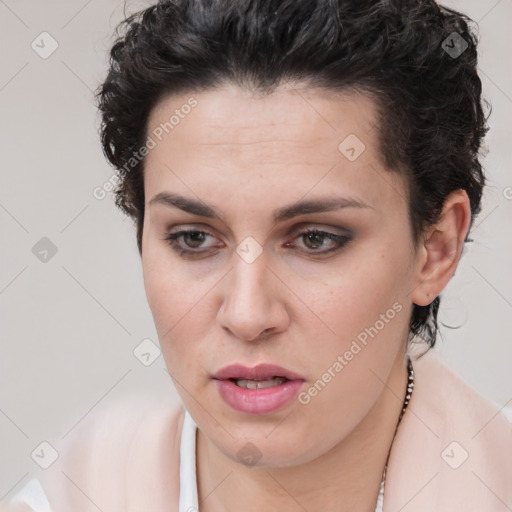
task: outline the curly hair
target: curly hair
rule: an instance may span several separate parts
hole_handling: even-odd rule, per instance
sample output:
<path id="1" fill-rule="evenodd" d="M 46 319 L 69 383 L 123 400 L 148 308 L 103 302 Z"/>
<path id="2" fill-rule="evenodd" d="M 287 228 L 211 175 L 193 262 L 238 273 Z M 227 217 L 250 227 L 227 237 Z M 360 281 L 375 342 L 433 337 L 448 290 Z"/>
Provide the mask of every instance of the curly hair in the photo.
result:
<path id="1" fill-rule="evenodd" d="M 142 234 L 144 215 L 144 158 L 133 158 L 145 144 L 148 117 L 157 103 L 167 95 L 213 89 L 229 83 L 270 95 L 284 81 L 300 82 L 333 91 L 358 90 L 372 95 L 378 107 L 378 139 L 383 161 L 389 170 L 406 176 L 410 223 L 414 241 L 418 243 L 425 228 L 437 221 L 447 196 L 454 190 L 463 189 L 469 196 L 472 219 L 479 213 L 485 179 L 479 159 L 481 143 L 487 129 L 481 96 L 481 82 L 477 72 L 477 37 L 467 16 L 426 0 L 188 0 L 161 0 L 156 4 L 130 16 L 117 27 L 116 40 L 111 49 L 108 75 L 96 92 L 102 122 L 100 130 L 103 152 L 117 172 L 116 203 L 136 223 L 138 251 L 142 255 Z M 432 348 L 436 341 L 439 300 L 437 296 L 429 306 L 414 305 L 410 321 L 410 340 L 419 337 Z"/>

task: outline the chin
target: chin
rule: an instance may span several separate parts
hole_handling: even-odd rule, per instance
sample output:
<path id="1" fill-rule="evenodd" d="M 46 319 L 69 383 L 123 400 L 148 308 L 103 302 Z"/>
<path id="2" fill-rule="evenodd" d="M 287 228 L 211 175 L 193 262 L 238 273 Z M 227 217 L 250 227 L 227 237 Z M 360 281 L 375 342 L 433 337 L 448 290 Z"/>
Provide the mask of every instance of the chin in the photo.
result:
<path id="1" fill-rule="evenodd" d="M 219 439 L 218 430 L 213 432 L 214 437 L 210 436 L 208 430 L 202 429 L 208 439 L 227 457 L 238 463 L 248 467 L 269 468 L 282 468 L 300 465 L 311 461 L 330 449 L 329 440 L 324 436 L 320 439 L 317 432 L 314 438 L 311 434 L 312 428 L 297 429 L 286 425 L 287 419 L 280 425 L 275 423 L 271 425 L 255 425 L 245 426 L 239 423 L 226 424 L 226 431 L 237 435 L 233 438 L 225 433 Z"/>

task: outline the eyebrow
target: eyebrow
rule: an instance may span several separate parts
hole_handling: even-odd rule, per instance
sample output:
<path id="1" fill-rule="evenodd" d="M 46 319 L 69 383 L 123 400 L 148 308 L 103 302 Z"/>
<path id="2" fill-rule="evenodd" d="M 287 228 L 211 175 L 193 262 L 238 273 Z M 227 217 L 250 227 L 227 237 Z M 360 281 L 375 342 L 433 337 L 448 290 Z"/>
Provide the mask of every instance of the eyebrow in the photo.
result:
<path id="1" fill-rule="evenodd" d="M 372 207 L 354 198 L 346 197 L 338 197 L 326 196 L 328 197 L 318 198 L 307 200 L 301 200 L 286 206 L 273 210 L 273 219 L 275 223 L 282 222 L 297 216 L 305 214 L 328 212 L 350 207 L 357 208 L 372 208 Z M 161 192 L 154 196 L 149 202 L 150 206 L 154 204 L 158 204 L 170 207 L 174 207 L 193 215 L 216 219 L 225 220 L 224 214 L 216 208 L 202 201 L 167 192 Z"/>

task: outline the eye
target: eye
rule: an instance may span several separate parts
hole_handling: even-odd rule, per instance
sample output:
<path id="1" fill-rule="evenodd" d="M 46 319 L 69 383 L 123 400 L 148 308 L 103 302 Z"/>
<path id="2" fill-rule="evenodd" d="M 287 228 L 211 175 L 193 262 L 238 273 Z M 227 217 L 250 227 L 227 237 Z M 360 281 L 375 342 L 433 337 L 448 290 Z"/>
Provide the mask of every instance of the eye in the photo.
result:
<path id="1" fill-rule="evenodd" d="M 173 233 L 169 233 L 165 240 L 168 241 L 169 245 L 180 254 L 192 254 L 206 251 L 197 251 L 193 249 L 204 248 L 204 243 L 207 238 L 211 238 L 213 239 L 216 237 L 205 231 L 194 229 L 189 230 L 183 230 Z M 218 244 L 215 244 L 205 248 L 213 248 L 218 247 Z M 181 245 L 179 241 L 181 238 L 185 245 Z"/>
<path id="2" fill-rule="evenodd" d="M 334 253 L 342 250 L 347 243 L 351 241 L 351 237 L 347 235 L 341 235 L 316 229 L 308 229 L 297 234 L 295 238 L 303 241 L 303 246 L 301 247 L 295 243 L 287 243 L 284 247 L 298 247 L 311 254 L 323 255 L 329 253 Z M 221 247 L 224 244 L 214 243 L 208 245 L 204 245 L 208 238 L 215 240 L 214 236 L 206 231 L 194 229 L 182 230 L 173 233 L 169 233 L 165 239 L 174 250 L 182 255 L 199 255 L 213 249 Z"/>
<path id="3" fill-rule="evenodd" d="M 321 254 L 325 254 L 340 251 L 351 239 L 351 237 L 347 235 L 341 235 L 316 229 L 309 229 L 299 233 L 296 238 L 303 241 L 303 243 L 306 248 L 306 252 Z M 291 245 L 295 247 L 295 244 L 287 244 L 287 247 Z"/>

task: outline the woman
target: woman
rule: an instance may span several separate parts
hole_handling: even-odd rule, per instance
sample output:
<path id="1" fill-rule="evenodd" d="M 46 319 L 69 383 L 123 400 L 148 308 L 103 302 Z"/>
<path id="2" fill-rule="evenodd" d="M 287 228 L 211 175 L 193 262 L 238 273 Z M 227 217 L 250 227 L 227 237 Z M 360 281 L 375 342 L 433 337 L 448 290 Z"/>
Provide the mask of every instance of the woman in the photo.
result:
<path id="1" fill-rule="evenodd" d="M 167 367 L 185 407 L 178 410 L 128 403 L 94 420 L 70 445 L 61 474 L 46 472 L 41 486 L 34 481 L 24 493 L 39 495 L 40 505 L 21 495 L 12 503 L 15 510 L 163 510 L 214 512 L 233 510 L 396 511 L 510 510 L 512 506 L 512 428 L 503 414 L 450 371 L 431 351 L 435 343 L 439 296 L 454 273 L 474 218 L 479 212 L 484 178 L 477 153 L 486 130 L 476 66 L 476 43 L 463 15 L 428 2 L 322 1 L 236 1 L 176 0 L 162 1 L 125 21 L 126 30 L 112 48 L 110 72 L 98 92 L 104 152 L 119 174 L 116 204 L 135 220 L 146 290 Z"/>

